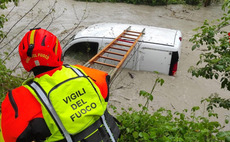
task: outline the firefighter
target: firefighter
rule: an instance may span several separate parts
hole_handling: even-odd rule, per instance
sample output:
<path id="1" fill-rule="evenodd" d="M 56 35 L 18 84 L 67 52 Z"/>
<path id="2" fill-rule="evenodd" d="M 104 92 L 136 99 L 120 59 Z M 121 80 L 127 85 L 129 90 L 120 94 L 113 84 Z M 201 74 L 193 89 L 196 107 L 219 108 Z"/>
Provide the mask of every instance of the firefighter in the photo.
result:
<path id="1" fill-rule="evenodd" d="M 38 142 L 42 141 L 49 142 L 69 142 L 86 141 L 86 142 L 109 141 L 116 142 L 120 132 L 115 119 L 106 109 L 109 98 L 109 75 L 102 71 L 78 65 L 63 65 L 62 50 L 59 41 L 55 35 L 44 29 L 38 28 L 36 29 L 32 29 L 25 34 L 19 45 L 19 53 L 21 60 L 21 62 L 25 70 L 33 73 L 35 77 L 27 80 L 19 87 L 8 92 L 2 104 L 2 116 L 1 125 L 3 137 L 6 142 L 29 142 L 34 141 Z"/>

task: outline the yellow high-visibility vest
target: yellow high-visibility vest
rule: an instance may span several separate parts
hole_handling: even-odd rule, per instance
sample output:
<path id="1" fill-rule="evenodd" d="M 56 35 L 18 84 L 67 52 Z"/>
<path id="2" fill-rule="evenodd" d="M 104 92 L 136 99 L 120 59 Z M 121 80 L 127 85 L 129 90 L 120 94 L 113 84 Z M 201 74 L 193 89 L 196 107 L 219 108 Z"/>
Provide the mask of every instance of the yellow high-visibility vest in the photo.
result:
<path id="1" fill-rule="evenodd" d="M 107 104 L 101 94 L 99 89 L 95 83 L 85 74 L 83 70 L 74 66 L 68 67 L 63 66 L 61 70 L 57 70 L 52 76 L 46 74 L 41 77 L 26 81 L 23 85 L 29 90 L 40 103 L 42 107 L 42 112 L 45 120 L 50 131 L 52 135 L 46 140 L 47 142 L 56 141 L 63 139 L 63 132 L 60 131 L 60 126 L 59 125 L 50 113 L 50 110 L 46 107 L 52 107 L 60 120 L 64 128 L 69 134 L 74 135 L 82 131 L 91 125 L 99 119 L 104 113 L 106 109 Z M 38 94 L 39 94 L 39 91 L 45 95 L 45 99 L 50 102 L 50 106 L 45 104 Z M 30 81 L 37 85 L 40 89 L 36 90 L 30 85 Z"/>

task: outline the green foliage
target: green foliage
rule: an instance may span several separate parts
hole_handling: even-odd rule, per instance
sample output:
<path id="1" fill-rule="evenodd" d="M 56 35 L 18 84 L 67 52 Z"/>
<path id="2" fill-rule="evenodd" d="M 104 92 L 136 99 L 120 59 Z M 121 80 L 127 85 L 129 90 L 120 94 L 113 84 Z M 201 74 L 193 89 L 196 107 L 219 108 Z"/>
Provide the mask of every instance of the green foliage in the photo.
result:
<path id="1" fill-rule="evenodd" d="M 0 59 L 0 106 L 5 97 L 5 95 L 7 92 L 7 91 L 16 87 L 20 86 L 23 80 L 21 78 L 10 75 L 14 72 L 12 70 L 8 69 L 2 59 Z M 4 37 L 4 34 L 2 30 L 1 29 L 3 28 L 4 24 L 7 20 L 5 16 L 6 15 L 2 15 L 4 14 L 0 15 L 0 39 Z M 10 2 L 14 2 L 15 6 L 16 5 L 18 4 L 18 0 L 0 0 L 0 9 L 5 9 L 7 8 L 6 4 L 8 4 Z M 3 53 L 7 55 L 9 53 Z M 2 56 L 2 54 L 0 54 L 1 58 Z"/>
<path id="2" fill-rule="evenodd" d="M 150 101 L 153 101 L 153 96 L 152 94 L 157 84 L 163 85 L 164 81 L 163 79 L 157 78 L 150 93 L 144 91 L 140 91 L 139 96 L 146 98 L 146 103 L 137 105 L 142 109 L 139 111 L 133 110 L 133 108 L 126 109 L 122 108 L 123 112 L 121 114 L 117 113 L 116 109 L 117 108 L 113 107 L 117 115 L 117 119 L 121 122 L 120 130 L 121 128 L 121 137 L 118 141 L 125 142 L 214 142 L 229 139 L 229 132 L 221 132 L 222 127 L 219 122 L 215 121 L 210 121 L 210 118 L 213 117 L 217 118 L 218 114 L 211 112 L 209 113 L 208 118 L 206 117 L 199 116 L 195 113 L 200 110 L 200 107 L 196 106 L 191 109 L 190 114 L 187 109 L 184 109 L 182 113 L 177 111 L 173 113 L 171 110 L 166 110 L 165 108 L 161 108 L 151 114 L 147 113 L 149 108 L 148 105 Z"/>
<path id="3" fill-rule="evenodd" d="M 2 29 L 4 24 L 7 20 L 4 14 L 1 14 L 0 16 L 0 39 L 4 37 L 4 34 L 2 30 L 1 29 Z M 5 9 L 8 7 L 5 5 L 9 3 L 7 2 L 14 2 L 16 6 L 18 4 L 18 0 L 0 0 L 0 9 Z"/>
<path id="4" fill-rule="evenodd" d="M 115 3 L 116 2 L 120 3 L 120 2 L 132 4 L 138 4 L 154 6 L 164 5 L 175 4 L 181 4 L 196 5 L 196 6 L 199 5 L 203 4 L 205 7 L 210 5 L 212 3 L 217 3 L 221 1 L 219 0 L 214 1 L 208 0 L 202 0 L 204 1 L 200 0 L 76 0 L 74 1 L 79 1 L 96 2 L 111 2 Z"/>
<path id="5" fill-rule="evenodd" d="M 0 58 L 0 104 L 1 104 L 4 98 L 6 93 L 9 89 L 13 89 L 14 88 L 20 84 L 21 84 L 22 80 L 21 79 L 17 77 L 11 76 L 12 71 L 6 68 L 5 63 Z M 7 20 L 5 16 L 6 15 L 2 15 L 4 14 L 0 15 L 0 39 L 4 37 L 4 34 L 2 30 L 4 24 Z M 14 2 L 16 6 L 18 2 L 18 0 L 0 0 L 0 9 L 7 9 L 6 4 L 8 4 L 8 2 Z M 2 56 L 1 53 L 0 55 Z M 7 54 L 6 52 L 5 54 Z"/>
<path id="6" fill-rule="evenodd" d="M 185 2 L 185 0 L 77 0 L 75 1 L 80 1 L 95 2 L 120 2 L 132 4 L 139 4 L 148 5 L 155 6 L 160 5 L 175 4 L 184 4 Z"/>
<path id="7" fill-rule="evenodd" d="M 10 2 L 14 2 L 16 6 L 18 4 L 18 0 L 1 0 L 0 3 L 0 9 L 6 9 L 7 8 L 6 4 L 8 4 Z"/>
<path id="8" fill-rule="evenodd" d="M 0 104 L 1 104 L 8 90 L 13 89 L 16 87 L 20 86 L 23 80 L 21 78 L 17 77 L 11 75 L 13 71 L 7 68 L 6 67 L 4 63 L 0 58 Z"/>
<path id="9" fill-rule="evenodd" d="M 6 16 L 2 14 L 1 16 L 0 14 L 0 29 L 2 29 L 4 24 L 7 20 L 5 17 Z M 4 37 L 4 34 L 2 30 L 0 30 L 0 39 Z"/>
<path id="10" fill-rule="evenodd" d="M 220 95 L 217 94 L 213 94 L 207 98 L 201 100 L 201 103 L 205 103 L 206 101 L 208 103 L 207 108 L 206 108 L 209 113 L 209 116 L 213 116 L 218 117 L 218 115 L 214 113 L 214 108 L 223 108 L 229 110 L 230 108 L 230 101 L 229 99 L 225 99 L 218 96 Z M 230 131 L 220 131 L 222 132 L 218 132 L 216 136 L 221 140 L 225 140 L 225 142 L 230 142 Z M 230 116 L 228 115 L 226 115 L 225 122 L 225 124 L 229 124 L 229 118 Z"/>
<path id="11" fill-rule="evenodd" d="M 204 99 L 200 102 L 204 103 L 202 102 L 206 102 L 208 103 L 207 110 L 209 111 L 214 109 L 215 108 L 223 108 L 229 110 L 230 108 L 230 99 L 227 99 L 219 97 L 219 95 L 217 94 L 213 94 L 211 95 L 207 98 Z"/>
<path id="12" fill-rule="evenodd" d="M 201 54 L 200 53 L 200 58 L 198 62 L 196 67 L 191 67 L 189 70 L 193 76 L 199 77 L 203 77 L 207 79 L 214 79 L 219 80 L 221 84 L 221 88 L 224 88 L 230 91 L 230 35 L 230 31 L 225 31 L 225 28 L 230 26 L 230 0 L 226 0 L 221 9 L 225 12 L 220 19 L 218 19 L 212 22 L 205 20 L 202 26 L 195 29 L 197 32 L 190 40 L 194 45 L 192 46 L 192 50 L 199 48 L 205 48 Z M 218 115 L 214 113 L 214 108 L 223 108 L 229 110 L 230 106 L 230 99 L 221 98 L 218 94 L 213 94 L 207 98 L 206 98 L 201 101 L 202 103 L 207 102 L 207 109 L 209 116 L 213 116 L 218 117 Z M 230 141 L 230 131 L 217 132 L 216 137 L 220 140 L 228 142 Z M 228 124 L 229 122 L 228 116 L 226 116 L 225 123 Z"/>
<path id="13" fill-rule="evenodd" d="M 200 54 L 200 58 L 198 62 L 197 61 L 197 66 L 200 65 L 199 67 L 191 67 L 188 72 L 191 72 L 193 76 L 199 77 L 199 76 L 203 77 L 207 79 L 220 79 L 221 84 L 221 88 L 225 88 L 229 90 L 230 92 L 230 45 L 228 33 L 222 29 L 228 26 L 229 28 L 230 24 L 230 0 L 226 1 L 225 2 L 222 8 L 222 9 L 226 11 L 221 18 L 216 20 L 211 23 L 210 24 L 208 20 L 205 20 L 203 25 L 202 26 L 195 29 L 198 33 L 193 36 L 190 40 L 194 45 L 192 46 L 192 50 L 194 50 L 198 48 L 205 47 L 207 51 Z"/>
<path id="14" fill-rule="evenodd" d="M 186 4 L 193 5 L 198 5 L 200 2 L 200 0 L 185 0 Z"/>

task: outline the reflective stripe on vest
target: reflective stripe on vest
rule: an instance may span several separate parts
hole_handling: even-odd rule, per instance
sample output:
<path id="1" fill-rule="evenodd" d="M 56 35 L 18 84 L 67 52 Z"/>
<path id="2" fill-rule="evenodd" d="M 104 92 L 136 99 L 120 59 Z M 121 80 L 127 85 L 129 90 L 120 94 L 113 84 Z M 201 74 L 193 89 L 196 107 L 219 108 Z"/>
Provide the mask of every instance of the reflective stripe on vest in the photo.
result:
<path id="1" fill-rule="evenodd" d="M 57 125 L 64 136 L 66 138 L 67 142 L 72 142 L 72 138 L 71 137 L 68 133 L 64 127 L 52 105 L 52 103 L 51 105 L 46 95 L 42 89 L 37 83 L 33 82 L 32 82 L 31 86 L 35 91 L 36 89 L 36 92 L 38 96 L 43 103 L 44 106 L 46 106 L 46 108 L 49 112 L 51 116 L 52 116 L 54 120 L 57 124 Z"/>
<path id="2" fill-rule="evenodd" d="M 105 117 L 103 114 L 101 117 L 104 125 L 112 141 L 112 142 L 116 142 L 115 141 L 114 137 L 111 131 L 106 122 Z"/>

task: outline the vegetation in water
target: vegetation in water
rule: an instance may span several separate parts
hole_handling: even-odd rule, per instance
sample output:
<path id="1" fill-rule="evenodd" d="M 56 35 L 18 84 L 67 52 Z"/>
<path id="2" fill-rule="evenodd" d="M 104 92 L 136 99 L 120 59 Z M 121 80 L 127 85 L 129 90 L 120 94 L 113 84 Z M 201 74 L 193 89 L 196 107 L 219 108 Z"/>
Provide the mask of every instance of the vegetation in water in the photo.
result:
<path id="1" fill-rule="evenodd" d="M 197 0 L 77 0 L 75 1 L 79 1 L 96 2 L 106 2 L 121 3 L 125 3 L 143 5 L 157 6 L 162 5 L 179 4 L 197 5 L 204 5 L 205 7 L 210 5 L 212 1 L 210 0 L 203 0 L 205 1 Z M 220 0 L 216 1 L 214 2 L 220 2 L 218 1 Z"/>

